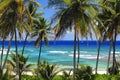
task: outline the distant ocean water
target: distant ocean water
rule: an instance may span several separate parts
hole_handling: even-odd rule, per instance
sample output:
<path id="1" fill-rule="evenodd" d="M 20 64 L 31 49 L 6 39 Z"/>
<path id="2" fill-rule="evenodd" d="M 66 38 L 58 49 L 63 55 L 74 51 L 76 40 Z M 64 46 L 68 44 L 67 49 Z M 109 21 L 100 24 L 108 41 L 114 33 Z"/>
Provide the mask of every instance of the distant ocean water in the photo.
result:
<path id="1" fill-rule="evenodd" d="M 73 56 L 74 48 L 73 46 L 74 42 L 72 41 L 49 41 L 49 45 L 48 46 L 44 46 L 44 42 L 43 42 L 41 58 L 41 61 L 44 61 L 45 60 L 52 64 L 53 63 L 55 63 L 65 68 L 72 68 L 73 62 Z M 90 65 L 91 66 L 95 68 L 96 62 L 97 53 L 98 43 L 97 41 L 81 41 L 80 44 L 80 64 Z M 26 45 L 24 54 L 25 56 L 29 56 L 29 60 L 28 63 L 37 63 L 37 60 L 39 51 L 39 47 L 35 48 L 34 45 L 34 41 L 27 41 L 27 45 Z M 99 64 L 99 68 L 106 68 L 107 64 L 105 60 L 107 59 L 109 50 L 109 41 L 105 41 L 107 42 L 101 43 L 100 60 Z M 18 50 L 20 54 L 21 54 L 21 53 L 23 46 L 24 42 L 22 41 L 18 41 Z M 117 41 L 116 48 L 116 54 L 120 54 L 120 41 Z M 15 50 L 14 41 L 12 41 L 12 44 L 10 52 L 16 51 Z M 7 48 L 8 42 L 10 41 L 5 41 L 5 48 Z M 0 40 L 0 48 L 2 43 Z M 4 55 L 6 54 L 4 51 Z"/>

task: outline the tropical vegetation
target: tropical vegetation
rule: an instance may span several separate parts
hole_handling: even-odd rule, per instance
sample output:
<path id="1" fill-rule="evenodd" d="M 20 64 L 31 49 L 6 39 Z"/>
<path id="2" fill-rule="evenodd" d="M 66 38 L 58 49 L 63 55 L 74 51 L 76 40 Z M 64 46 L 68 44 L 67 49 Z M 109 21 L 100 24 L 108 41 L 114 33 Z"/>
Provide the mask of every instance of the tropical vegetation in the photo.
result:
<path id="1" fill-rule="evenodd" d="M 120 0 L 48 0 L 48 6 L 45 7 L 48 8 L 53 8 L 57 11 L 56 12 L 51 20 L 51 25 L 47 21 L 41 14 L 45 14 L 38 8 L 42 8 L 40 3 L 34 0 L 0 0 L 0 38 L 2 42 L 1 46 L 0 61 L 0 80 L 15 80 L 13 79 L 22 80 L 73 80 L 118 80 L 120 79 L 119 75 L 120 71 L 119 68 L 120 68 L 119 64 L 116 60 L 116 44 L 117 36 L 119 35 L 120 31 Z M 49 35 L 52 31 L 53 32 L 55 36 L 55 40 L 60 38 L 64 35 L 65 35 L 67 31 L 71 31 L 73 30 L 74 32 L 74 40 L 73 67 L 73 76 L 71 73 L 72 71 L 68 72 L 64 70 L 56 70 L 56 64 L 49 64 L 49 63 L 45 61 L 41 61 L 41 57 L 43 42 L 46 46 L 47 45 L 49 44 Z M 87 41 L 90 35 L 91 39 L 93 34 L 95 34 L 96 38 L 98 41 L 98 52 L 96 62 L 96 71 L 94 75 L 92 72 L 92 68 L 89 66 L 82 66 L 84 65 L 79 66 L 80 62 L 80 42 L 84 37 Z M 33 73 L 34 72 L 36 73 L 33 76 L 23 75 L 24 70 L 25 71 L 29 71 L 31 66 L 33 66 L 33 65 L 29 64 L 27 64 L 27 62 L 29 58 L 24 56 L 26 43 L 28 38 L 36 38 L 34 45 L 36 47 L 40 47 L 38 52 L 39 52 L 37 63 L 37 67 L 34 65 Z M 101 75 L 97 74 L 98 66 L 99 62 L 100 48 L 100 44 L 108 39 L 110 43 L 110 45 L 108 58 L 107 71 L 108 75 Z M 23 39 L 24 36 L 24 43 L 22 51 L 22 53 L 19 53 L 18 50 L 19 45 L 18 45 L 17 41 Z M 9 55 L 13 39 L 14 40 L 15 52 L 10 54 Z M 4 58 L 3 53 L 5 49 L 5 41 L 8 40 L 9 42 L 7 46 L 7 52 Z M 112 55 L 112 62 L 112 66 L 109 66 L 110 62 L 110 56 Z M 63 72 L 62 76 L 56 75 L 60 72 Z M 78 58 L 76 58 L 77 53 L 78 51 Z M 8 57 L 12 57 L 9 60 Z M 112 54 L 111 53 L 113 49 L 113 54 Z M 111 75 L 113 76 L 108 76 Z"/>

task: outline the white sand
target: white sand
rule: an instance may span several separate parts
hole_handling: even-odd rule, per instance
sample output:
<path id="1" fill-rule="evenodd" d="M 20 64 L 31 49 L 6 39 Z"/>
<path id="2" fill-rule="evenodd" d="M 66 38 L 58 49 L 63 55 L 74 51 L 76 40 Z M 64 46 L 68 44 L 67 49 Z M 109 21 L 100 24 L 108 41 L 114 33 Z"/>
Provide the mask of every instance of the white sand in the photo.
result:
<path id="1" fill-rule="evenodd" d="M 97 73 L 100 74 L 106 74 L 106 71 L 104 70 L 98 70 Z M 23 74 L 27 75 L 31 75 L 32 77 L 33 73 L 31 72 L 24 72 Z M 60 72 L 56 75 L 64 75 L 62 74 L 64 73 Z M 95 71 L 93 71 L 93 74 L 95 74 Z M 73 73 L 74 72 L 71 72 L 71 76 Z M 68 73 L 70 72 L 68 71 L 67 71 Z"/>
<path id="2" fill-rule="evenodd" d="M 100 70 L 102 71 L 97 71 L 98 74 L 104 74 L 108 73 L 104 70 Z M 95 71 L 93 71 L 93 74 L 95 74 Z"/>

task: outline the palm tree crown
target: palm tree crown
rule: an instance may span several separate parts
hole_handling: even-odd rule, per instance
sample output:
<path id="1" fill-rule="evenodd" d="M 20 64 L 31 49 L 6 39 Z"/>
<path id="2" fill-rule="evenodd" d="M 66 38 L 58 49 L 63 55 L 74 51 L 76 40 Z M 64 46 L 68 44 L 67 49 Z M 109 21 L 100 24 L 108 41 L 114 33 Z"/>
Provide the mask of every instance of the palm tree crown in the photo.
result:
<path id="1" fill-rule="evenodd" d="M 33 26 L 34 24 L 32 35 L 32 37 L 38 36 L 35 43 L 35 46 L 38 46 L 40 42 L 40 41 L 44 40 L 46 44 L 48 41 L 48 33 L 50 30 L 49 26 L 47 22 L 44 18 L 40 17 L 37 18 L 39 19 L 34 19 L 33 22 L 34 23 Z"/>
<path id="2" fill-rule="evenodd" d="M 55 1 L 53 0 L 49 0 L 49 4 L 48 7 L 52 7 L 58 9 L 58 11 L 54 17 L 53 20 L 56 21 L 57 19 L 57 24 L 55 28 L 56 34 L 56 38 L 60 38 L 59 37 L 64 35 L 65 34 L 67 30 L 71 30 L 74 29 L 74 57 L 73 61 L 74 67 L 73 65 L 74 69 L 74 73 L 73 74 L 75 75 L 76 67 L 76 38 L 80 36 L 82 37 L 86 37 L 87 39 L 88 35 L 92 35 L 92 31 L 94 31 L 96 36 L 96 39 L 99 33 L 100 33 L 98 29 L 98 28 L 95 27 L 96 22 L 98 18 L 97 17 L 97 11 L 95 10 L 98 8 L 94 6 L 97 4 L 93 4 L 95 3 L 91 1 L 93 0 L 83 0 L 85 1 L 81 0 L 59 0 Z M 74 77 L 75 80 L 75 76 Z"/>

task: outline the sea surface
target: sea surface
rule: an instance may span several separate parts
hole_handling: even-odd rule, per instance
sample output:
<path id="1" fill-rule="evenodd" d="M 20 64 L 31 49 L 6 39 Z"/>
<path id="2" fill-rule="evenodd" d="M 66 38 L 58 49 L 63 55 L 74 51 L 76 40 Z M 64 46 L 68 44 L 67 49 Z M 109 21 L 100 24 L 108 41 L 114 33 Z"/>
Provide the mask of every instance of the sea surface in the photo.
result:
<path id="1" fill-rule="evenodd" d="M 74 42 L 72 41 L 49 41 L 49 45 L 47 46 L 44 45 L 44 42 L 41 43 L 43 43 L 41 56 L 41 61 L 44 61 L 45 60 L 52 64 L 54 63 L 64 68 L 69 68 L 67 69 L 74 67 L 72 66 L 73 64 L 73 58 L 74 46 Z M 88 65 L 93 67 L 94 69 L 96 64 L 96 60 L 98 49 L 98 42 L 96 41 L 80 41 L 80 64 Z M 24 55 L 27 56 L 29 56 L 29 60 L 28 63 L 37 63 L 38 55 L 39 51 L 39 47 L 34 47 L 34 42 L 36 41 L 27 41 L 27 43 L 25 49 Z M 109 41 L 107 41 L 103 43 L 99 43 L 101 44 L 100 59 L 99 64 L 99 69 L 106 69 L 107 63 L 107 59 L 109 51 L 109 45 L 110 45 Z M 18 41 L 18 51 L 20 55 L 23 47 L 24 41 Z M 120 55 L 120 41 L 117 41 L 116 48 L 116 54 Z M 14 43 L 16 42 L 12 41 L 11 50 L 10 48 L 10 53 L 14 52 L 15 51 L 15 47 Z M 7 50 L 8 44 L 9 41 L 5 41 L 5 47 Z M 2 41 L 0 41 L 0 48 L 2 44 Z M 4 51 L 4 56 L 6 55 L 6 51 Z"/>

